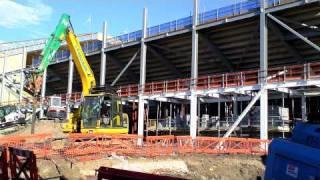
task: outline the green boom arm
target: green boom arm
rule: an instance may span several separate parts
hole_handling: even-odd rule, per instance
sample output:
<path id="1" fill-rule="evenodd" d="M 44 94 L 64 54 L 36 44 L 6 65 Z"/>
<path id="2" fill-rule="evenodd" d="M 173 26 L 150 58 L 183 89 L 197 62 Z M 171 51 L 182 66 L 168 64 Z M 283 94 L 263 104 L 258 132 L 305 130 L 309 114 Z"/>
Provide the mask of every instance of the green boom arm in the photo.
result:
<path id="1" fill-rule="evenodd" d="M 49 65 L 49 64 L 52 60 L 53 59 L 55 54 L 59 48 L 61 44 L 66 38 L 67 33 L 70 25 L 70 16 L 66 14 L 63 14 L 57 26 L 56 25 L 56 30 L 52 33 L 50 38 L 46 44 L 41 54 L 41 63 L 37 70 L 38 75 L 39 74 L 42 74 Z"/>

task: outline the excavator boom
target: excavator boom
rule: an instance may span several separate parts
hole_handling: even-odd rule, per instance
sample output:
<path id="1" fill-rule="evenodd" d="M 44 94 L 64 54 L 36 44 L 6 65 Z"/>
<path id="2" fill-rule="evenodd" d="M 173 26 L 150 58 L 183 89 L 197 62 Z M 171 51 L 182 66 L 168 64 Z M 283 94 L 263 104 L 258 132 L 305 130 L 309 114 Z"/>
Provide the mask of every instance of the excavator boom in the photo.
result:
<path id="1" fill-rule="evenodd" d="M 60 47 L 63 41 L 67 40 L 67 45 L 70 51 L 78 72 L 80 76 L 82 84 L 82 92 L 84 96 L 89 94 L 90 90 L 96 86 L 96 81 L 94 77 L 93 71 L 89 65 L 84 53 L 81 47 L 81 45 L 78 39 L 75 35 L 70 21 L 70 16 L 64 13 L 61 17 L 59 22 L 54 32 L 52 33 L 50 38 L 46 44 L 41 54 L 41 62 L 40 66 L 36 70 L 37 75 L 40 77 L 53 59 L 55 54 Z"/>
<path id="2" fill-rule="evenodd" d="M 83 99 L 80 108 L 74 108 L 68 115 L 67 122 L 63 124 L 63 131 L 66 132 L 103 133 L 117 133 L 128 134 L 128 125 L 129 119 L 128 115 L 122 112 L 122 108 L 121 99 L 113 95 L 108 94 L 103 91 L 98 93 L 91 90 L 96 89 L 96 81 L 92 70 L 83 51 L 80 43 L 73 30 L 69 15 L 63 14 L 54 32 L 51 36 L 41 54 L 42 58 L 41 65 L 36 69 L 37 82 L 41 82 L 43 72 L 45 71 L 53 59 L 55 54 L 63 42 L 65 41 L 72 56 L 73 61 L 80 76 L 82 87 L 82 91 Z"/>
<path id="3" fill-rule="evenodd" d="M 51 36 L 47 42 L 42 52 L 41 53 L 41 63 L 39 67 L 37 69 L 37 73 L 40 75 L 42 75 L 45 70 L 53 59 L 55 54 L 60 47 L 62 42 L 65 40 L 68 28 L 69 28 L 70 22 L 70 16 L 65 14 L 64 13 L 61 17 L 59 22 L 55 30 L 51 35 Z"/>
<path id="4" fill-rule="evenodd" d="M 91 89 L 95 87 L 96 87 L 96 82 L 93 71 L 89 65 L 84 53 L 82 50 L 80 43 L 78 39 L 73 32 L 74 31 L 69 30 L 67 34 L 66 40 L 67 42 L 68 47 L 72 55 L 75 64 L 81 79 L 82 85 L 82 93 L 84 96 L 89 95 Z"/>

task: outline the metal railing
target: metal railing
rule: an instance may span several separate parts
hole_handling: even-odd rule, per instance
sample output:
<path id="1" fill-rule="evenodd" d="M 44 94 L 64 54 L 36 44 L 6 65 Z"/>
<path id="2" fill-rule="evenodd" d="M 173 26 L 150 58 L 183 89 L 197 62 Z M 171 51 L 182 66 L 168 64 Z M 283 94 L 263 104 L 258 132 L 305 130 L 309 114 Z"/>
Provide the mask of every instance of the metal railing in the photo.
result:
<path id="1" fill-rule="evenodd" d="M 102 50 L 101 49 L 102 45 L 101 41 L 84 41 L 86 42 L 82 42 L 82 49 L 86 55 L 87 54 L 88 54 Z M 54 64 L 65 60 L 69 58 L 70 56 L 70 51 L 66 49 L 62 49 L 62 50 L 57 51 L 53 60 L 51 63 L 52 64 Z M 40 56 L 33 57 L 33 61 L 32 59 L 33 65 L 34 67 L 38 66 L 40 64 L 41 60 Z"/>
<path id="2" fill-rule="evenodd" d="M 144 95 L 153 95 L 157 94 L 170 93 L 185 92 L 190 91 L 191 84 L 195 85 L 196 90 L 201 90 L 222 88 L 226 88 L 258 85 L 260 77 L 259 74 L 263 74 L 258 70 L 249 70 L 251 71 L 246 71 L 227 73 L 215 75 L 202 76 L 196 79 L 191 79 L 189 78 L 166 81 L 153 82 L 147 83 L 140 88 L 137 84 L 124 86 L 120 86 L 118 90 L 118 95 L 124 97 L 137 96 L 139 92 L 143 91 Z M 301 80 L 308 80 L 313 79 L 320 78 L 320 62 L 316 62 L 314 63 L 309 63 L 301 65 L 296 65 L 280 67 L 270 68 L 268 70 L 268 75 L 269 75 L 267 79 L 268 83 L 278 83 Z"/>
<path id="3" fill-rule="evenodd" d="M 260 0 L 246 0 L 228 6 L 204 12 L 199 13 L 199 25 L 203 24 L 216 21 L 230 17 L 236 16 L 256 11 L 260 8 Z M 192 16 L 188 16 L 183 18 L 168 22 L 158 25 L 147 28 L 147 37 L 151 37 L 170 32 L 179 31 L 177 30 L 187 29 L 192 27 Z M 10 42 L 4 43 L 0 43 L 0 52 L 9 51 L 8 56 L 12 55 L 21 54 L 23 50 L 22 51 L 23 46 L 27 48 L 27 52 L 39 50 L 43 48 L 47 40 L 45 39 L 35 39 L 37 40 L 23 41 Z M 111 38 L 106 39 L 106 46 L 111 47 L 118 46 L 126 43 L 138 41 L 142 38 L 142 30 L 132 32 Z M 88 54 L 93 52 L 100 51 L 102 45 L 102 41 L 95 41 L 97 38 L 97 32 L 92 34 L 84 34 L 78 36 L 81 41 L 86 41 L 83 46 L 84 52 Z M 67 50 L 61 50 L 56 53 L 55 59 L 53 63 L 59 62 L 68 58 L 70 54 Z M 293 2 L 299 0 L 267 0 L 268 4 L 268 7 L 272 7 L 281 5 Z M 35 62 L 40 62 L 39 57 L 35 57 Z"/>
<path id="4" fill-rule="evenodd" d="M 246 0 L 238 3 L 212 10 L 204 12 L 199 13 L 199 24 L 203 24 L 216 21 L 230 17 L 236 16 L 256 11 L 260 8 L 260 0 Z M 183 29 L 187 29 L 192 27 L 192 16 L 188 16 L 183 18 L 168 22 L 158 25 L 147 28 L 147 37 L 157 36 L 158 35 L 176 31 Z M 111 47 L 116 46 L 123 44 L 140 40 L 142 36 L 142 30 L 129 33 L 107 39 L 107 47 Z M 293 2 L 299 0 L 267 0 L 268 8 L 281 5 Z"/>
<path id="5" fill-rule="evenodd" d="M 23 53 L 23 48 L 26 48 L 27 53 L 28 52 L 40 50 L 44 48 L 45 44 L 47 41 L 47 39 L 41 38 L 43 39 L 39 39 L 24 41 L 18 41 L 10 42 L 0 43 L 0 55 L 4 56 L 3 55 L 1 52 L 7 52 L 6 56 L 11 56 L 21 54 Z M 76 37 L 78 37 L 80 41 L 88 41 L 93 40 L 91 41 L 97 40 L 98 34 L 99 33 L 93 33 L 91 34 L 81 34 Z M 102 43 L 100 42 L 99 42 L 100 44 Z M 65 44 L 66 43 L 62 44 L 65 45 Z"/>

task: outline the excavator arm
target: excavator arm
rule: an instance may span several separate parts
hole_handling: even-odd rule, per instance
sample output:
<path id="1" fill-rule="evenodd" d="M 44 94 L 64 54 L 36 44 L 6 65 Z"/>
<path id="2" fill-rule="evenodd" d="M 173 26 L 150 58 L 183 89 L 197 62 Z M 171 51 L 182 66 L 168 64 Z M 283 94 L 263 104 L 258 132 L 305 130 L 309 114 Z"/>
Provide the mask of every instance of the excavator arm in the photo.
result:
<path id="1" fill-rule="evenodd" d="M 36 82 L 40 83 L 39 79 L 42 79 L 42 75 L 45 70 L 53 59 L 55 54 L 58 50 L 65 39 L 72 56 L 74 62 L 81 79 L 82 85 L 82 91 L 83 95 L 88 95 L 91 89 L 96 86 L 96 81 L 92 70 L 89 64 L 81 47 L 81 45 L 78 39 L 74 33 L 70 20 L 70 16 L 64 13 L 61 17 L 59 22 L 55 30 L 46 44 L 41 54 L 41 65 L 37 68 L 36 72 L 38 81 L 36 79 Z"/>
<path id="2" fill-rule="evenodd" d="M 78 39 L 73 32 L 71 28 L 68 30 L 66 39 L 68 47 L 72 55 L 73 59 L 74 62 L 80 76 L 82 84 L 82 93 L 85 97 L 85 95 L 89 95 L 91 89 L 95 87 L 96 86 L 96 82 L 93 71 L 92 70 L 89 64 L 81 47 L 80 43 Z"/>

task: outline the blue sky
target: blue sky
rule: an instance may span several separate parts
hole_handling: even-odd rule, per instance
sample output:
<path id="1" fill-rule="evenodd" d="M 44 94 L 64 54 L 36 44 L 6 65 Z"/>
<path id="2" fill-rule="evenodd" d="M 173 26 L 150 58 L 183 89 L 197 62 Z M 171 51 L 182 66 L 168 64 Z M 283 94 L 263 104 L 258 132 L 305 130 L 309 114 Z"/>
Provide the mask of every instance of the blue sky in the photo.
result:
<path id="1" fill-rule="evenodd" d="M 102 24 L 105 19 L 108 23 L 108 34 L 114 36 L 141 29 L 142 21 L 142 10 L 144 7 L 148 8 L 148 26 L 160 24 L 169 21 L 187 16 L 192 13 L 193 5 L 193 0 L 0 0 L 0 42 L 7 41 L 16 41 L 48 37 L 55 27 L 62 13 L 66 13 L 71 15 L 71 20 L 76 33 L 85 33 L 102 31 Z M 206 11 L 231 4 L 241 0 L 199 0 L 199 11 Z"/>

